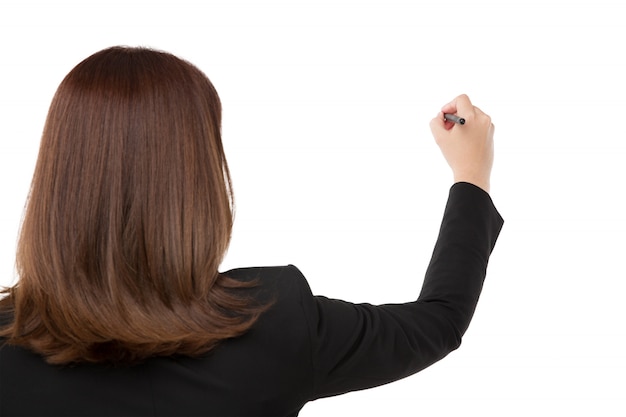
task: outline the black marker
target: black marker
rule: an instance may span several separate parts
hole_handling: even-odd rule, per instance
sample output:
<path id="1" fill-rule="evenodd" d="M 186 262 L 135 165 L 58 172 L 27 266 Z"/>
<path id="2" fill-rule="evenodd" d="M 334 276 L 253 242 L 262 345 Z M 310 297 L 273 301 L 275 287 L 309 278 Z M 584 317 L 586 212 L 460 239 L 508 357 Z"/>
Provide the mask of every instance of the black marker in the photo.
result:
<path id="1" fill-rule="evenodd" d="M 445 115 L 444 113 L 444 118 L 449 121 L 463 125 L 464 123 L 465 125 L 465 119 L 457 116 L 453 114 L 446 113 Z"/>

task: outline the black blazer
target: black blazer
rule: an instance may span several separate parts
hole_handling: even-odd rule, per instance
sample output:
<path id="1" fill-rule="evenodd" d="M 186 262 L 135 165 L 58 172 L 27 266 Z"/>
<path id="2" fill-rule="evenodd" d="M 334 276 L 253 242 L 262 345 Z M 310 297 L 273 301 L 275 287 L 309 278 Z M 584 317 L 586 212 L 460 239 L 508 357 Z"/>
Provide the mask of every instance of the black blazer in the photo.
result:
<path id="1" fill-rule="evenodd" d="M 259 296 L 275 298 L 275 303 L 244 336 L 226 341 L 202 358 L 172 357 L 151 359 L 140 365 L 119 368 L 91 365 L 60 367 L 47 365 L 41 357 L 24 349 L 6 345 L 0 347 L 0 415 L 70 415 L 239 416 L 295 416 L 309 400 L 377 386 L 411 375 L 439 360 L 458 347 L 469 324 L 481 291 L 489 258 L 503 223 L 488 194 L 469 183 L 457 183 L 451 188 L 438 239 L 417 301 L 384 305 L 356 304 L 313 295 L 303 276 L 295 266 L 238 269 L 227 272 L 229 276 L 243 280 L 258 278 L 261 284 Z"/>

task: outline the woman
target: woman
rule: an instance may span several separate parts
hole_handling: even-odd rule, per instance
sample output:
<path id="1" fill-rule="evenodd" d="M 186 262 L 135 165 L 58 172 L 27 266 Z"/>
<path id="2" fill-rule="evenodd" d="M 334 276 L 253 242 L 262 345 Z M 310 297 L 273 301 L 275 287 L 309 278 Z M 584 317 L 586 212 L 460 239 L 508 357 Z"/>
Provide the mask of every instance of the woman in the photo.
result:
<path id="1" fill-rule="evenodd" d="M 493 127 L 490 118 L 472 104 L 466 95 L 455 98 L 431 122 L 432 132 L 455 176 L 439 234 L 419 299 L 404 304 L 384 305 L 355 304 L 312 295 L 305 279 L 294 266 L 238 269 L 219 274 L 218 268 L 229 243 L 232 224 L 230 178 L 220 136 L 221 105 L 217 93 L 206 76 L 194 66 L 167 53 L 141 48 L 114 47 L 98 52 L 75 67 L 62 82 L 52 102 L 44 130 L 17 251 L 18 282 L 0 302 L 0 412 L 10 415 L 295 415 L 310 400 L 380 385 L 418 372 L 457 348 L 474 312 L 490 256 L 503 223 L 488 194 L 493 154 Z M 460 114 L 467 120 L 463 126 L 445 120 L 444 113 Z"/>

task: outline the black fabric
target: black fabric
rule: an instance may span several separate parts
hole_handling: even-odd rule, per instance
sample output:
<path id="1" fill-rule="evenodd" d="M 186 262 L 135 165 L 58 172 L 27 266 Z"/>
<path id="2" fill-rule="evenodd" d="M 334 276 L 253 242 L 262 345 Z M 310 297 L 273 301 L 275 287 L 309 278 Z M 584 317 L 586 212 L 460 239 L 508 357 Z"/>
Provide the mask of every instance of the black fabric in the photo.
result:
<path id="1" fill-rule="evenodd" d="M 242 416 L 295 416 L 309 400 L 376 386 L 411 375 L 439 360 L 458 347 L 473 315 L 482 287 L 488 261 L 503 223 L 488 194 L 469 183 L 457 183 L 451 188 L 439 235 L 418 299 L 409 303 L 384 305 L 356 304 L 313 295 L 303 275 L 293 266 L 237 269 L 224 273 L 240 280 L 259 279 L 260 297 L 275 300 L 274 304 L 244 336 L 224 342 L 203 358 L 173 357 L 151 359 L 140 365 L 124 368 L 87 365 L 60 367 L 47 365 L 41 357 L 23 349 L 5 345 L 0 348 L 0 415 L 59 415 Z"/>

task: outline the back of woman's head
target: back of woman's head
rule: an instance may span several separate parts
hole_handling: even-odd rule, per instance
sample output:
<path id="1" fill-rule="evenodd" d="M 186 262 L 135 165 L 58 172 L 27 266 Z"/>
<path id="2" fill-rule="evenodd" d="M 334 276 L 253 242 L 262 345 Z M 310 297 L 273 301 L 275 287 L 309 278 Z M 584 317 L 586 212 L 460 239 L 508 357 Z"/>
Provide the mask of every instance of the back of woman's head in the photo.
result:
<path id="1" fill-rule="evenodd" d="M 77 65 L 61 83 L 52 102 L 46 123 L 19 239 L 17 257 L 18 284 L 9 290 L 2 306 L 13 310 L 14 321 L 0 332 L 12 344 L 23 345 L 46 356 L 51 363 L 120 361 L 133 362 L 153 355 L 200 354 L 212 348 L 219 340 L 239 335 L 251 325 L 261 310 L 237 291 L 246 285 L 219 275 L 217 269 L 228 246 L 232 225 L 232 198 L 229 173 L 221 141 L 220 129 L 221 105 L 216 91 L 205 75 L 194 66 L 170 54 L 143 48 L 114 47 L 98 52 Z"/>

